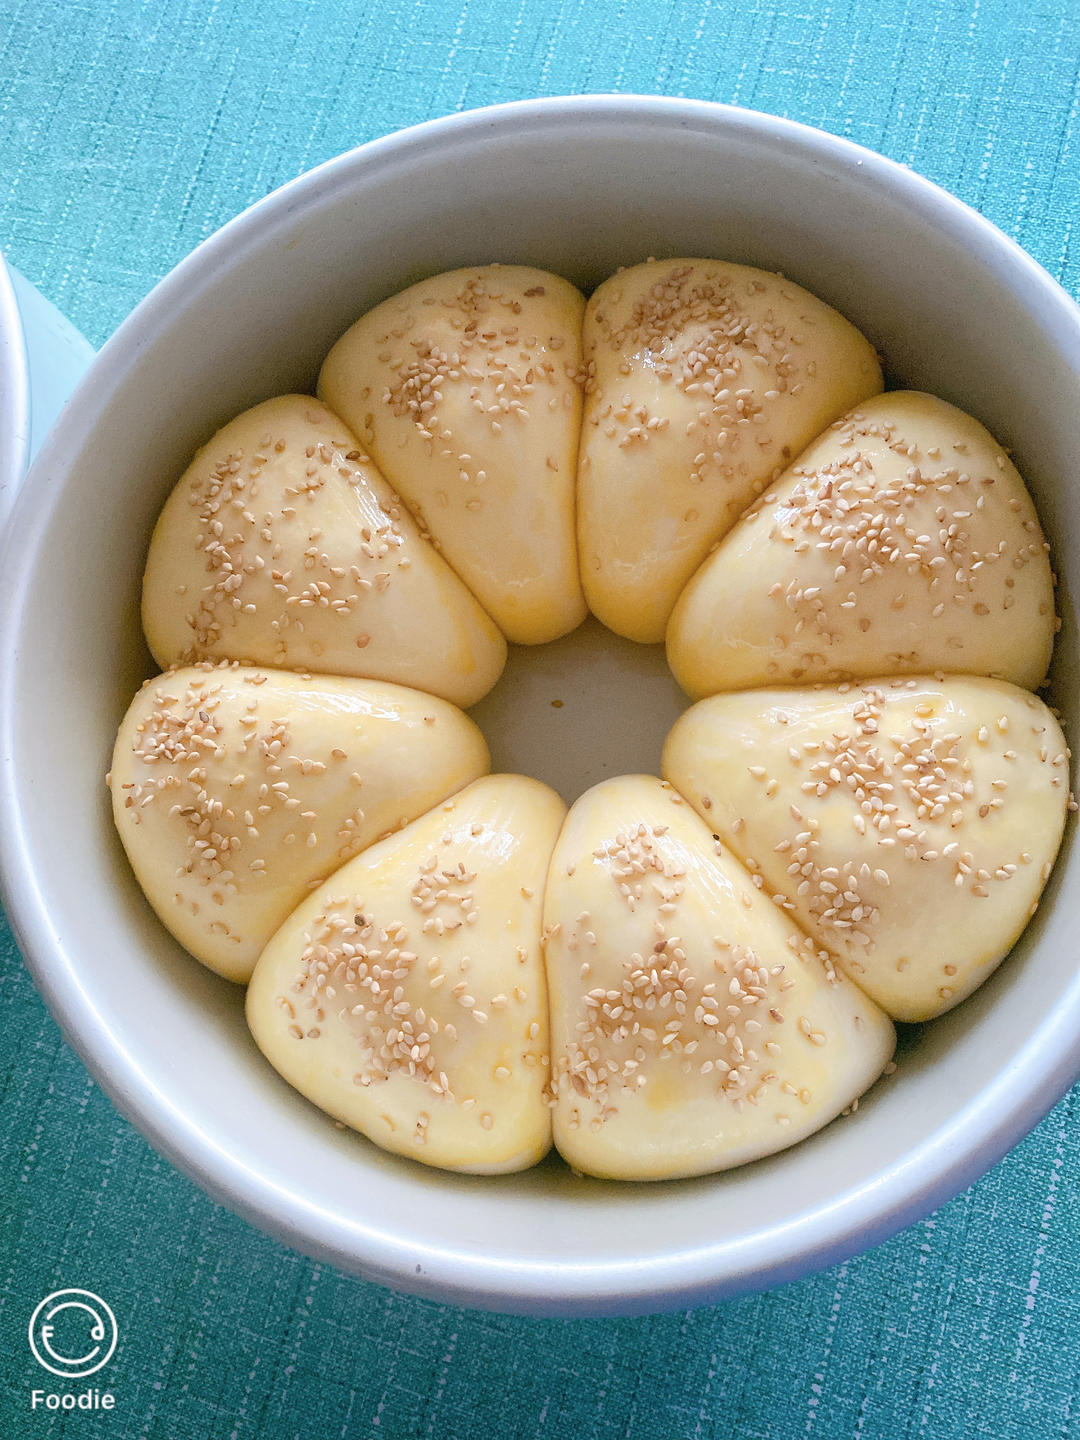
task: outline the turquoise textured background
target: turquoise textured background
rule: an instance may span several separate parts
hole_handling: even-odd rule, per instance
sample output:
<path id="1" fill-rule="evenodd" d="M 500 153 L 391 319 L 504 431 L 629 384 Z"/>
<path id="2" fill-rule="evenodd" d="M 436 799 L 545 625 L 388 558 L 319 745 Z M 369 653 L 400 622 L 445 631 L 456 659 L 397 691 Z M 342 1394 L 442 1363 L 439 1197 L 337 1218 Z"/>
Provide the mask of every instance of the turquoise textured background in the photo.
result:
<path id="1" fill-rule="evenodd" d="M 1080 1436 L 1080 1121 L 1075 1090 L 1025 1143 L 968 1193 L 874 1252 L 796 1285 L 710 1309 L 639 1320 L 551 1322 L 469 1313 L 393 1294 L 316 1265 L 249 1228 L 160 1161 L 89 1079 L 44 1010 L 0 919 L 0 1440 L 73 1435 L 169 1440 L 572 1437 L 786 1440 L 793 1436 L 1029 1440 Z M 98 344 L 147 290 L 201 239 L 248 204 L 315 163 L 387 131 L 454 110 L 534 95 L 604 91 L 667 93 L 734 102 L 823 126 L 912 166 L 975 206 L 1033 253 L 1074 295 L 1080 291 L 1080 8 L 1073 0 L 1018 5 L 997 0 L 744 0 L 736 6 L 712 0 L 382 0 L 378 6 L 341 0 L 0 0 L 0 247 Z M 29 1390 L 46 1382 L 24 1341 L 29 1312 L 49 1290 L 77 1284 L 112 1303 L 122 1333 L 116 1357 L 96 1379 L 116 1394 L 115 1412 L 54 1417 L 29 1413 Z"/>

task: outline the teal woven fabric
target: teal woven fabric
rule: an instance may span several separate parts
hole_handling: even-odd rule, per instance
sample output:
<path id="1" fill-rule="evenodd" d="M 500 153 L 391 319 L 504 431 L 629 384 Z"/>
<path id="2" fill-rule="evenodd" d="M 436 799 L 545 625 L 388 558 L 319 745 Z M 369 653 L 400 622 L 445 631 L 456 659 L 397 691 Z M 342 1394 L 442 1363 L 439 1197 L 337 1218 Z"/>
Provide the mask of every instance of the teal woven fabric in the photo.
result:
<path id="1" fill-rule="evenodd" d="M 470 1313 L 396 1295 L 309 1262 L 222 1210 L 156 1156 L 95 1087 L 49 1018 L 0 923 L 0 1440 L 66 1435 L 186 1440 L 327 1440 L 331 1437 L 574 1437 L 708 1437 L 1047 1440 L 1080 1435 L 1080 1118 L 1075 1091 L 1004 1163 L 939 1213 L 862 1258 L 778 1291 L 690 1313 L 627 1321 L 546 1322 Z M 653 0 L 310 0 L 0 0 L 0 247 L 99 344 L 154 282 L 221 222 L 296 173 L 357 143 L 434 115 L 522 96 L 593 91 L 656 92 L 730 101 L 823 126 L 909 164 L 978 207 L 1077 293 L 1080 278 L 1080 7 L 1075 0 Z M 101 1380 L 117 1397 L 113 1413 L 30 1414 L 29 1391 L 48 1382 L 25 1345 L 28 1314 L 47 1292 L 72 1284 L 98 1291 L 116 1310 L 121 1344 Z"/>

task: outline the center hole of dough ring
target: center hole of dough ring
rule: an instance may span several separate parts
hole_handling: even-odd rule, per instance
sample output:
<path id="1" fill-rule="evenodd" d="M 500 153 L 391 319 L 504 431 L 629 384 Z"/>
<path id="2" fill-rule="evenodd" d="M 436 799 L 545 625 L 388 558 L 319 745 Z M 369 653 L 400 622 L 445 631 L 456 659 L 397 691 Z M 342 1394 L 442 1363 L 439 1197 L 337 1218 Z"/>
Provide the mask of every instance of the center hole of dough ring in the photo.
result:
<path id="1" fill-rule="evenodd" d="M 483 732 L 490 748 L 493 773 L 519 773 L 534 777 L 554 788 L 569 805 L 592 786 L 615 775 L 658 772 L 665 736 L 689 703 L 668 669 L 662 645 L 642 645 L 615 635 L 591 617 L 569 635 L 539 647 L 510 646 L 505 669 L 496 687 L 468 712 Z"/>

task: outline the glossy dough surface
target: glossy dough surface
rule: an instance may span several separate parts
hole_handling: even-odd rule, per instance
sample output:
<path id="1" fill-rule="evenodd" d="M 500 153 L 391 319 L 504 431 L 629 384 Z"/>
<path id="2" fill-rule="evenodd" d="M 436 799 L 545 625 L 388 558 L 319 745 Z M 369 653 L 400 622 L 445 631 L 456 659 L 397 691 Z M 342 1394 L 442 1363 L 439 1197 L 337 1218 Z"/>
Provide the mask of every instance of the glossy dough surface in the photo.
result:
<path id="1" fill-rule="evenodd" d="M 551 1000 L 555 1144 L 573 1167 L 598 1176 L 642 1179 L 672 1178 L 734 1166 L 785 1147 L 824 1125 L 874 1082 L 892 1053 L 895 1039 L 890 1021 L 753 885 L 750 876 L 674 791 L 654 777 L 628 776 L 601 783 L 575 802 L 555 848 L 545 903 L 546 952 Z"/>
<path id="2" fill-rule="evenodd" d="M 114 750 L 110 783 L 116 824 L 140 884 L 167 927 L 193 955 L 226 978 L 245 981 L 270 936 L 311 888 L 366 846 L 421 814 L 489 769 L 488 749 L 478 728 L 454 707 L 432 696 L 382 682 L 205 664 L 168 673 L 146 681 L 123 719 Z"/>
<path id="3" fill-rule="evenodd" d="M 589 375 L 582 436 L 578 508 L 582 577 L 590 610 L 615 632 L 646 643 L 661 641 L 678 594 L 713 545 L 751 502 L 829 422 L 882 387 L 880 367 L 870 344 L 845 318 L 800 287 L 766 271 L 713 261 L 678 260 L 646 263 L 615 274 L 593 293 L 585 316 L 584 353 Z"/>
<path id="4" fill-rule="evenodd" d="M 496 683 L 505 659 L 505 640 L 466 588 L 428 542 L 346 425 L 322 404 L 309 396 L 282 396 L 252 408 L 224 427 L 200 450 L 170 496 L 152 537 L 143 591 L 143 624 L 154 657 L 163 667 L 213 657 L 392 681 L 423 689 L 463 706 L 474 703 Z"/>
<path id="5" fill-rule="evenodd" d="M 837 956 L 849 975 L 893 1017 L 911 1022 L 930 1019 L 955 1005 L 981 983 L 1011 948 L 1033 912 L 1058 850 L 1069 797 L 1068 753 L 1057 720 L 1037 697 L 1001 682 L 955 676 L 940 680 L 894 678 L 858 686 L 720 695 L 694 706 L 675 724 L 664 749 L 663 774 L 686 797 L 807 933 Z"/>
<path id="6" fill-rule="evenodd" d="M 437 275 L 389 299 L 361 318 L 333 347 L 319 376 L 319 394 L 348 420 L 443 553 L 511 642 L 539 644 L 573 630 L 586 614 L 579 581 L 574 531 L 575 485 L 582 396 L 581 325 L 584 297 L 561 277 L 523 266 L 489 266 Z"/>
<path id="7" fill-rule="evenodd" d="M 396 835 L 372 847 L 340 871 L 292 915 L 263 952 L 247 994 L 247 1015 L 254 1037 L 277 1071 L 317 1105 L 388 1148 L 429 1164 L 479 1173 L 518 1170 L 536 1163 L 550 1147 L 550 1116 L 545 1094 L 549 1070 L 548 1012 L 541 948 L 541 910 L 545 870 L 566 806 L 548 787 L 519 775 L 483 778 Z"/>
<path id="8" fill-rule="evenodd" d="M 977 421 L 940 399 L 916 392 L 890 392 L 867 401 L 817 439 L 727 536 L 686 588 L 673 613 L 667 636 L 668 664 L 691 697 L 761 685 L 838 680 L 887 673 L 958 672 L 996 676 L 1031 689 L 1043 682 L 1049 662 L 1055 626 L 1053 587 L 1047 548 L 1030 496 L 1009 457 Z"/>

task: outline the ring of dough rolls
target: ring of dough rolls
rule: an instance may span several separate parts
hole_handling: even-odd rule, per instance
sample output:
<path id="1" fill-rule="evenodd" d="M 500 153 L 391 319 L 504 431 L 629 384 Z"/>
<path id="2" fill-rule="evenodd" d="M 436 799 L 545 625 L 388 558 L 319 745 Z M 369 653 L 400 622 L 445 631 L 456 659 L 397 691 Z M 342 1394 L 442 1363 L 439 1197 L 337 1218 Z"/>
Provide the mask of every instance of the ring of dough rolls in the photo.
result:
<path id="1" fill-rule="evenodd" d="M 162 672 L 146 682 L 122 720 L 109 776 L 116 824 L 141 887 L 166 926 L 199 961 L 246 988 L 253 1039 L 283 1078 L 327 1113 L 386 1148 L 432 1165 L 484 1174 L 527 1168 L 554 1145 L 575 1170 L 603 1177 L 657 1180 L 720 1170 L 790 1146 L 851 1107 L 891 1064 L 896 1022 L 928 1021 L 963 1000 L 1005 957 L 1040 900 L 1070 808 L 1068 751 L 1054 715 L 1039 698 L 1057 628 L 1049 555 L 1030 496 L 1007 455 L 978 422 L 932 395 L 886 391 L 871 344 L 836 311 L 781 276 L 713 260 L 673 260 L 621 270 L 586 299 L 562 278 L 524 266 L 490 266 L 435 275 L 368 311 L 331 349 L 314 396 L 284 395 L 255 406 L 213 435 L 175 485 L 153 533 L 143 585 L 143 631 Z M 510 644 L 537 645 L 572 631 L 589 611 L 622 636 L 667 644 L 669 666 L 694 703 L 668 735 L 660 777 L 622 776 L 592 788 L 570 807 L 535 779 L 492 774 L 483 735 L 463 712 L 496 684 Z"/>

